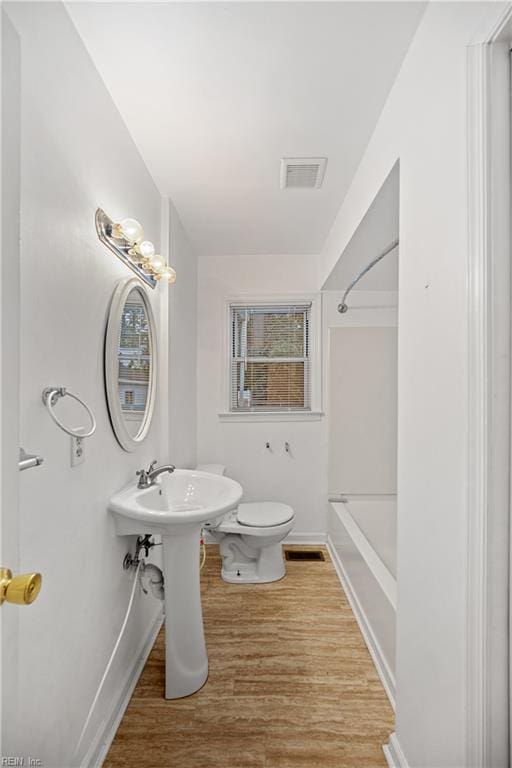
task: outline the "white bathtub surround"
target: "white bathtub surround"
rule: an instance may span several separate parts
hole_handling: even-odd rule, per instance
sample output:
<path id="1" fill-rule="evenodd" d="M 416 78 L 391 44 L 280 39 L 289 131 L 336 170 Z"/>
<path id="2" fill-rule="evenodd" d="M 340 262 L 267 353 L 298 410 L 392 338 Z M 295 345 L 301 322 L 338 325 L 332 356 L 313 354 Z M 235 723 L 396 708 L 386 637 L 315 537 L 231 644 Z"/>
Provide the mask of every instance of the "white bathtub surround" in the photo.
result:
<path id="1" fill-rule="evenodd" d="M 346 503 L 335 503 L 331 505 L 336 511 L 348 534 L 374 577 L 379 583 L 388 601 L 396 611 L 397 603 L 396 564 L 396 497 L 366 497 L 348 496 Z"/>
<path id="2" fill-rule="evenodd" d="M 398 295 L 396 291 L 354 290 L 350 298 L 350 309 L 342 315 L 337 310 L 340 294 L 331 291 L 324 293 L 324 388 L 328 403 L 329 481 L 328 546 L 335 566 L 392 705 L 395 701 L 395 644 L 397 593 L 396 568 L 397 380 L 397 311 Z M 393 284 L 396 263 L 385 267 L 390 271 L 388 285 Z M 344 254 L 328 283 L 336 282 Z"/>
<path id="3" fill-rule="evenodd" d="M 396 682 L 395 677 L 395 644 L 397 599 L 396 564 L 396 540 L 392 537 L 396 529 L 396 496 L 348 496 L 345 503 L 332 501 L 330 507 L 327 544 L 338 574 L 358 622 L 392 706 L 395 706 Z"/>
<path id="4" fill-rule="evenodd" d="M 364 327 L 338 327 L 330 329 L 329 343 L 329 492 L 341 491 L 345 494 L 396 494 L 397 460 L 397 406 L 398 402 L 397 379 L 398 370 L 397 351 L 397 328 L 368 326 Z M 367 310 L 367 322 L 371 323 L 371 310 Z"/>

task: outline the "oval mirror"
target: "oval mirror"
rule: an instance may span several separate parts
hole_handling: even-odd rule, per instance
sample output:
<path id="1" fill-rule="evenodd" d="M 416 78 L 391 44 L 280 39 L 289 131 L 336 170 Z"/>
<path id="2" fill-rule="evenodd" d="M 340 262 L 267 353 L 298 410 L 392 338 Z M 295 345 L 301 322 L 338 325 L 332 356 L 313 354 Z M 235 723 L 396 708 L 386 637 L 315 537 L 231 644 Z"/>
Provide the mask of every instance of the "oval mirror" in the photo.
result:
<path id="1" fill-rule="evenodd" d="M 107 398 L 112 426 L 120 445 L 127 451 L 134 451 L 146 436 L 150 427 L 155 402 L 157 369 L 156 328 L 154 317 L 147 294 L 136 278 L 121 281 L 113 296 L 108 321 L 105 348 L 105 373 Z"/>

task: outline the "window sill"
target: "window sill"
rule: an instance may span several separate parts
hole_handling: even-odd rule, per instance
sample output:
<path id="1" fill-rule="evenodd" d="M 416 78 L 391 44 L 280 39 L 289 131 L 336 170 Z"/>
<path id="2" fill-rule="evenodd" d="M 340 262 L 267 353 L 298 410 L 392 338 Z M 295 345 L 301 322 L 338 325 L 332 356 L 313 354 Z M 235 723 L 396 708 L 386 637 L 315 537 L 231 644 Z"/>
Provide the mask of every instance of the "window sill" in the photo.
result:
<path id="1" fill-rule="evenodd" d="M 311 421 L 321 421 L 324 415 L 323 411 L 307 411 L 301 412 L 297 411 L 267 412 L 222 412 L 218 413 L 219 421 L 224 422 L 288 422 Z"/>

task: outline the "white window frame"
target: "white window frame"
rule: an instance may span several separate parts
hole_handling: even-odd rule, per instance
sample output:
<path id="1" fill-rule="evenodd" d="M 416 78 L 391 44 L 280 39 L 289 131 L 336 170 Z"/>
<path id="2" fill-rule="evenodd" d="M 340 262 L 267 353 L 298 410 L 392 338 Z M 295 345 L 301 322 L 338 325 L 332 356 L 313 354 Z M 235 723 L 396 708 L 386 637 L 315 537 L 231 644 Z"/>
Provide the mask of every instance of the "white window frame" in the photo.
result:
<path id="1" fill-rule="evenodd" d="M 268 295 L 247 295 L 229 296 L 224 299 L 223 324 L 223 349 L 224 357 L 221 404 L 218 416 L 221 421 L 232 422 L 274 422 L 297 421 L 320 421 L 323 416 L 321 398 L 321 294 L 296 294 Z M 270 411 L 231 411 L 231 309 L 232 305 L 252 307 L 275 305 L 281 307 L 289 305 L 293 306 L 300 304 L 310 304 L 309 329 L 310 380 L 311 392 L 310 410 Z"/>

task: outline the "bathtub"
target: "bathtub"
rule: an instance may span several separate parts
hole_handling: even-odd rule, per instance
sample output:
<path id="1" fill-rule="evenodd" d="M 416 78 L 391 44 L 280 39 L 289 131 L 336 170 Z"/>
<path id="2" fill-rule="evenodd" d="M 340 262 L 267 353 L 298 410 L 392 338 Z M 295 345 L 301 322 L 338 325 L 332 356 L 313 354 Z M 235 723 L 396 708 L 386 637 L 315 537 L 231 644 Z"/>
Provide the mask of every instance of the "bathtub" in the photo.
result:
<path id="1" fill-rule="evenodd" d="M 339 497 L 345 501 L 331 500 L 329 506 L 328 531 L 328 547 L 339 577 L 346 593 L 387 694 L 393 707 L 395 696 L 395 646 L 397 593 L 396 570 L 396 496 L 354 496 Z"/>

